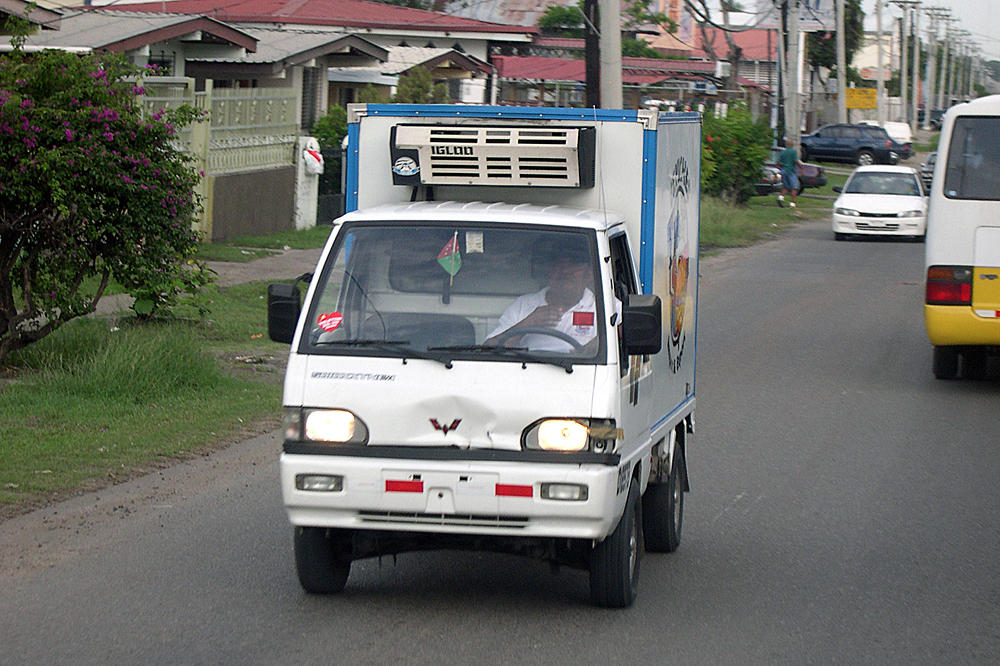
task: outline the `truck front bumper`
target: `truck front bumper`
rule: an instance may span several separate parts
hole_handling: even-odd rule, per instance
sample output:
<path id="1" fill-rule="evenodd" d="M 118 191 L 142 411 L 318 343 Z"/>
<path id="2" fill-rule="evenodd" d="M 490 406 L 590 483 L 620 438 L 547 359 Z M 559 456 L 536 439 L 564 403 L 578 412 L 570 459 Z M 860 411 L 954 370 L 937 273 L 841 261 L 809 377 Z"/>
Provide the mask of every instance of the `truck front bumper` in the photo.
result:
<path id="1" fill-rule="evenodd" d="M 284 453 L 279 462 L 283 500 L 290 522 L 298 526 L 456 534 L 600 539 L 611 533 L 621 515 L 630 478 L 627 464 L 438 460 Z M 338 490 L 309 490 L 308 479 L 331 478 Z"/>

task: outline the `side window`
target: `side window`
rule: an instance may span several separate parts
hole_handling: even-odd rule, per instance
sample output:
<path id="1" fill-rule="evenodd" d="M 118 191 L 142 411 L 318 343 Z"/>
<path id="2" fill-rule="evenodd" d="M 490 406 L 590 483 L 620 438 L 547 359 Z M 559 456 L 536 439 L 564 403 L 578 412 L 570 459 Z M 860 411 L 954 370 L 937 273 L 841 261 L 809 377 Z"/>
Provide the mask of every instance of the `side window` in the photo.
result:
<path id="1" fill-rule="evenodd" d="M 946 197 L 957 199 L 990 200 L 1000 200 L 1000 121 L 1000 117 L 968 116 L 955 119 L 948 151 L 945 174 L 944 191 Z"/>
<path id="2" fill-rule="evenodd" d="M 845 127 L 840 131 L 842 132 L 841 136 L 844 138 L 854 140 L 861 139 L 862 135 L 861 131 L 857 128 L 851 127 Z"/>
<path id="3" fill-rule="evenodd" d="M 637 293 L 637 289 L 632 259 L 625 234 L 620 234 L 610 238 L 611 267 L 614 293 L 616 298 L 622 305 L 626 302 L 628 295 Z M 626 376 L 629 366 L 629 357 L 625 352 L 621 335 L 619 333 L 619 364 L 621 376 Z M 617 313 L 614 324 L 621 330 L 621 313 Z"/>

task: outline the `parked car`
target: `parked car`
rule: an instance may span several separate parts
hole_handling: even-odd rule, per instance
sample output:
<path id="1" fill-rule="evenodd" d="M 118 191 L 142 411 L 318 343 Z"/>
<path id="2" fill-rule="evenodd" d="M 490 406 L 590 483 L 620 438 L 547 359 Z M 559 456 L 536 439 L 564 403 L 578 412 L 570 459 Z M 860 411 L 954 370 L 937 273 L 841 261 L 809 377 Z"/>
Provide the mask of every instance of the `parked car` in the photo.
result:
<path id="1" fill-rule="evenodd" d="M 937 157 L 937 152 L 930 152 L 927 156 L 926 161 L 921 163 L 919 171 L 921 179 L 926 190 L 929 192 L 933 178 L 933 174 Z"/>
<path id="2" fill-rule="evenodd" d="M 770 194 L 781 189 L 782 181 L 780 168 L 772 164 L 765 164 L 762 169 L 761 179 L 755 185 L 755 194 L 759 196 Z"/>
<path id="3" fill-rule="evenodd" d="M 799 181 L 799 187 L 796 194 L 801 194 L 805 188 L 816 188 L 824 186 L 827 182 L 827 178 L 823 167 L 802 161 L 796 170 Z M 780 179 L 780 167 L 778 164 L 778 158 L 781 148 L 776 147 L 772 147 L 769 161 L 765 163 L 765 167 L 771 167 L 777 171 Z M 780 182 L 776 189 L 781 189 Z"/>
<path id="4" fill-rule="evenodd" d="M 900 144 L 902 151 L 899 157 L 904 160 L 909 158 L 914 154 L 913 147 L 913 139 L 911 129 L 908 123 L 888 121 L 881 126 L 896 143 Z M 861 124 L 878 127 L 880 126 L 876 120 L 861 120 Z"/>
<path id="5" fill-rule="evenodd" d="M 801 137 L 801 159 L 806 162 L 810 159 L 848 162 L 862 165 L 879 164 L 896 164 L 904 151 L 903 147 L 892 139 L 884 128 L 861 124 L 833 124 L 822 127 L 814 132 Z"/>
<path id="6" fill-rule="evenodd" d="M 929 126 L 935 130 L 940 130 L 943 116 L 946 110 L 944 109 L 932 109 L 930 115 Z M 918 109 L 918 123 L 922 125 L 924 121 L 925 113 L 925 109 Z"/>
<path id="7" fill-rule="evenodd" d="M 834 191 L 841 194 L 834 203 L 832 218 L 833 234 L 838 241 L 850 235 L 884 235 L 909 237 L 915 240 L 922 240 L 926 232 L 927 200 L 922 183 L 916 170 L 906 166 L 893 166 L 870 165 L 857 167 L 843 187 L 835 186 Z"/>

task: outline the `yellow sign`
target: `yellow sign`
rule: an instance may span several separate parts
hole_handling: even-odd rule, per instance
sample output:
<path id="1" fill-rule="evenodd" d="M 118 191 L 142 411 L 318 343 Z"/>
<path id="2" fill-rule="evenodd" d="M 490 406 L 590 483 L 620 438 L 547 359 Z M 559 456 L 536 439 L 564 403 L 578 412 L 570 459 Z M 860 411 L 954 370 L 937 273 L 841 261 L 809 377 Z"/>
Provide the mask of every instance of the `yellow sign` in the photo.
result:
<path id="1" fill-rule="evenodd" d="M 873 109 L 877 108 L 876 89 L 870 88 L 846 88 L 846 108 L 851 109 Z"/>

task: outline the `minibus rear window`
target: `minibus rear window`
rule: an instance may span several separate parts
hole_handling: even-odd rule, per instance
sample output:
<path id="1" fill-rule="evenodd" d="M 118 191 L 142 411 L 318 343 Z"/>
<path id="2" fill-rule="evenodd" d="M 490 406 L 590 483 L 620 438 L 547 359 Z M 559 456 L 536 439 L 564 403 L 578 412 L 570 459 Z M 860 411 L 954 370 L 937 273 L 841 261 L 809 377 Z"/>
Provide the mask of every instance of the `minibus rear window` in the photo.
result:
<path id="1" fill-rule="evenodd" d="M 945 196 L 953 199 L 1000 200 L 1000 117 L 976 116 L 964 116 L 955 120 L 948 153 L 944 185 Z"/>

